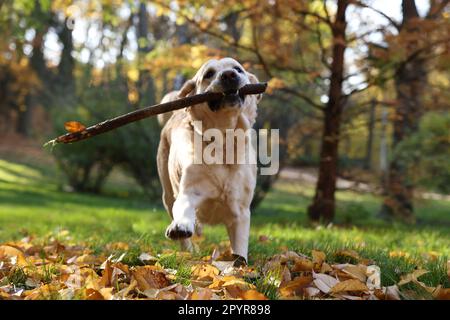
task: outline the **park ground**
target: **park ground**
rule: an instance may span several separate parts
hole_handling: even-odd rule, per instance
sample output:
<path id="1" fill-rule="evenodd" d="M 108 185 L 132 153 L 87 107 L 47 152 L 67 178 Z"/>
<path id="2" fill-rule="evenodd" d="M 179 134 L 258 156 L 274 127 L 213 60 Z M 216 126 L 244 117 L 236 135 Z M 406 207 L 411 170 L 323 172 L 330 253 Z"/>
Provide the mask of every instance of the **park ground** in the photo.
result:
<path id="1" fill-rule="evenodd" d="M 306 209 L 313 192 L 313 184 L 282 177 L 259 207 L 252 214 L 249 265 L 261 270 L 271 257 L 290 251 L 317 261 L 317 252 L 324 253 L 327 264 L 349 262 L 367 261 L 380 267 L 381 286 L 393 286 L 416 270 L 424 270 L 429 272 L 420 275 L 420 282 L 415 280 L 403 286 L 402 298 L 431 298 L 429 294 L 418 287 L 450 288 L 448 265 L 450 254 L 450 200 L 416 200 L 417 224 L 413 226 L 381 221 L 375 217 L 381 201 L 379 197 L 368 193 L 345 190 L 337 192 L 337 212 L 335 224 L 326 226 L 311 225 L 307 220 Z M 77 244 L 89 249 L 93 255 L 124 254 L 121 262 L 130 266 L 142 264 L 139 257 L 144 251 L 154 257 L 162 257 L 167 260 L 167 255 L 176 252 L 178 245 L 164 237 L 164 231 L 169 223 L 169 218 L 158 199 L 151 201 L 138 191 L 130 179 L 117 172 L 113 174 L 104 193 L 100 195 L 73 193 L 57 184 L 58 173 L 52 161 L 37 161 L 37 157 L 24 157 L 18 161 L 5 154 L 0 159 L 0 244 L 14 243 L 19 244 L 25 240 L 44 245 L 56 240 L 69 245 Z M 191 257 L 198 260 L 213 255 L 214 249 L 227 247 L 227 236 L 223 226 L 206 227 L 202 237 L 195 240 L 198 251 Z M 280 298 L 279 294 L 266 290 L 262 292 L 270 298 Z M 171 268 L 182 268 L 180 264 L 174 263 Z"/>

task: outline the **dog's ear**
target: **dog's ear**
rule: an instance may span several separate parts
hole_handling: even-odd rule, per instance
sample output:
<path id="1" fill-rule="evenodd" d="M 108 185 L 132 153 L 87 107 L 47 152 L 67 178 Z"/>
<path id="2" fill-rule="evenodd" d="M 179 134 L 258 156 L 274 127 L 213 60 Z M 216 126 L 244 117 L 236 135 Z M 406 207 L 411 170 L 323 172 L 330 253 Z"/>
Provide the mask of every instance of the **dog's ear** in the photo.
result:
<path id="1" fill-rule="evenodd" d="M 178 94 L 179 99 L 180 98 L 183 98 L 189 95 L 192 95 L 194 92 L 196 86 L 196 82 L 192 79 L 187 81 L 186 81 L 180 90 Z"/>
<path id="2" fill-rule="evenodd" d="M 255 84 L 259 83 L 259 81 L 257 77 L 253 74 L 249 72 L 247 72 L 247 75 L 251 84 Z M 262 94 L 258 94 L 256 97 L 257 101 L 258 104 L 259 102 L 262 98 Z"/>

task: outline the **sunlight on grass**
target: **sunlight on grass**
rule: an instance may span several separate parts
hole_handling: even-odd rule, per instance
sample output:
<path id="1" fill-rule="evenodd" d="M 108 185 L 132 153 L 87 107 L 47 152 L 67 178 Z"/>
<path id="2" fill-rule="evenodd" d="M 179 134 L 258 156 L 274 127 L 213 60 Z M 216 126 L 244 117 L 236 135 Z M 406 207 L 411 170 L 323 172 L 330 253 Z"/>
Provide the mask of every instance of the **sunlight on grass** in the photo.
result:
<path id="1" fill-rule="evenodd" d="M 8 162 L 4 160 L 0 159 L 0 181 L 4 181 L 14 183 L 31 183 L 35 180 L 43 178 L 42 177 L 41 173 L 37 170 L 24 165 Z"/>
<path id="2" fill-rule="evenodd" d="M 258 209 L 253 213 L 249 262 L 254 263 L 285 250 L 292 250 L 308 254 L 313 249 L 319 249 L 329 254 L 345 248 L 354 249 L 364 257 L 375 261 L 385 269 L 384 281 L 389 284 L 399 277 L 395 270 L 399 268 L 403 271 L 413 268 L 419 263 L 426 263 L 433 256 L 432 268 L 436 270 L 430 281 L 439 281 L 446 268 L 440 265 L 450 256 L 450 230 L 449 203 L 444 201 L 420 201 L 417 215 L 432 223 L 437 218 L 438 224 L 410 226 L 380 221 L 375 216 L 380 201 L 374 196 L 357 194 L 349 191 L 338 191 L 336 225 L 327 227 L 316 227 L 309 225 L 305 211 L 313 191 L 310 187 L 279 181 Z M 178 248 L 178 243 L 167 240 L 164 236 L 165 229 L 169 223 L 169 218 L 159 201 L 152 202 L 143 198 L 128 196 L 124 197 L 73 193 L 59 191 L 50 174 L 42 174 L 36 169 L 6 161 L 0 159 L 0 243 L 30 235 L 47 239 L 62 230 L 68 230 L 72 241 L 86 243 L 97 251 L 101 251 L 109 243 L 121 241 L 139 248 L 143 245 L 156 252 Z M 216 245 L 228 239 L 224 226 L 206 226 L 204 236 L 198 244 L 202 253 L 210 255 Z"/>

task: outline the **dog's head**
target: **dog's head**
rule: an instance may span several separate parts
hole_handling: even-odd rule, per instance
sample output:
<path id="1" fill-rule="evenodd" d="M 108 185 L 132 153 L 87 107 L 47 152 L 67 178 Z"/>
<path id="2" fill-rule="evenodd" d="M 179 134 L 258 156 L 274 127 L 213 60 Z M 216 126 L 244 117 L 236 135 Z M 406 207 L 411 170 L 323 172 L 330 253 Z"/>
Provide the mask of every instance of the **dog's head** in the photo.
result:
<path id="1" fill-rule="evenodd" d="M 224 93 L 224 98 L 218 101 L 208 102 L 209 109 L 214 112 L 224 108 L 240 108 L 245 105 L 246 99 L 253 100 L 252 98 L 239 96 L 238 90 L 247 84 L 259 82 L 255 75 L 247 72 L 241 64 L 232 58 L 224 58 L 219 60 L 210 60 L 203 64 L 194 77 L 185 83 L 179 93 L 179 97 L 185 97 L 190 95 L 208 92 L 219 92 Z M 258 102 L 261 97 L 259 94 L 254 102 Z"/>

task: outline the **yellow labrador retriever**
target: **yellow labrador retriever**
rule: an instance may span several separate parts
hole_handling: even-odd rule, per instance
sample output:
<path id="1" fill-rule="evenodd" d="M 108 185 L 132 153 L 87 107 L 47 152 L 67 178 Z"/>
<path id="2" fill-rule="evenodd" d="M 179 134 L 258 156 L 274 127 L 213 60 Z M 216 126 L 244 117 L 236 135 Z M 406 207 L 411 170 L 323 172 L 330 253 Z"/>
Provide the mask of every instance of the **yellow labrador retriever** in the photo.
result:
<path id="1" fill-rule="evenodd" d="M 219 60 L 210 60 L 201 67 L 192 79 L 187 81 L 180 91 L 167 94 L 161 102 L 166 102 L 180 98 L 209 91 L 225 93 L 222 100 L 197 105 L 176 111 L 169 118 L 159 117 L 160 122 L 165 122 L 161 135 L 157 158 L 158 170 L 163 189 L 163 203 L 172 220 L 166 231 L 167 238 L 180 240 L 184 249 L 192 249 L 192 244 L 189 238 L 196 232 L 200 232 L 200 224 L 225 224 L 227 229 L 233 253 L 236 259 L 235 265 L 246 263 L 247 258 L 250 221 L 250 206 L 255 188 L 257 168 L 256 164 L 220 163 L 209 164 L 194 162 L 194 141 L 201 141 L 202 148 L 208 145 L 203 136 L 209 129 L 218 130 L 225 135 L 226 131 L 241 129 L 245 131 L 253 126 L 257 113 L 257 104 L 262 96 L 251 95 L 242 97 L 236 92 L 243 86 L 250 83 L 258 83 L 257 77 L 245 71 L 242 65 L 232 58 L 224 58 Z M 236 152 L 244 150 L 254 150 L 251 142 L 248 136 L 245 140 L 246 148 L 235 148 Z"/>

